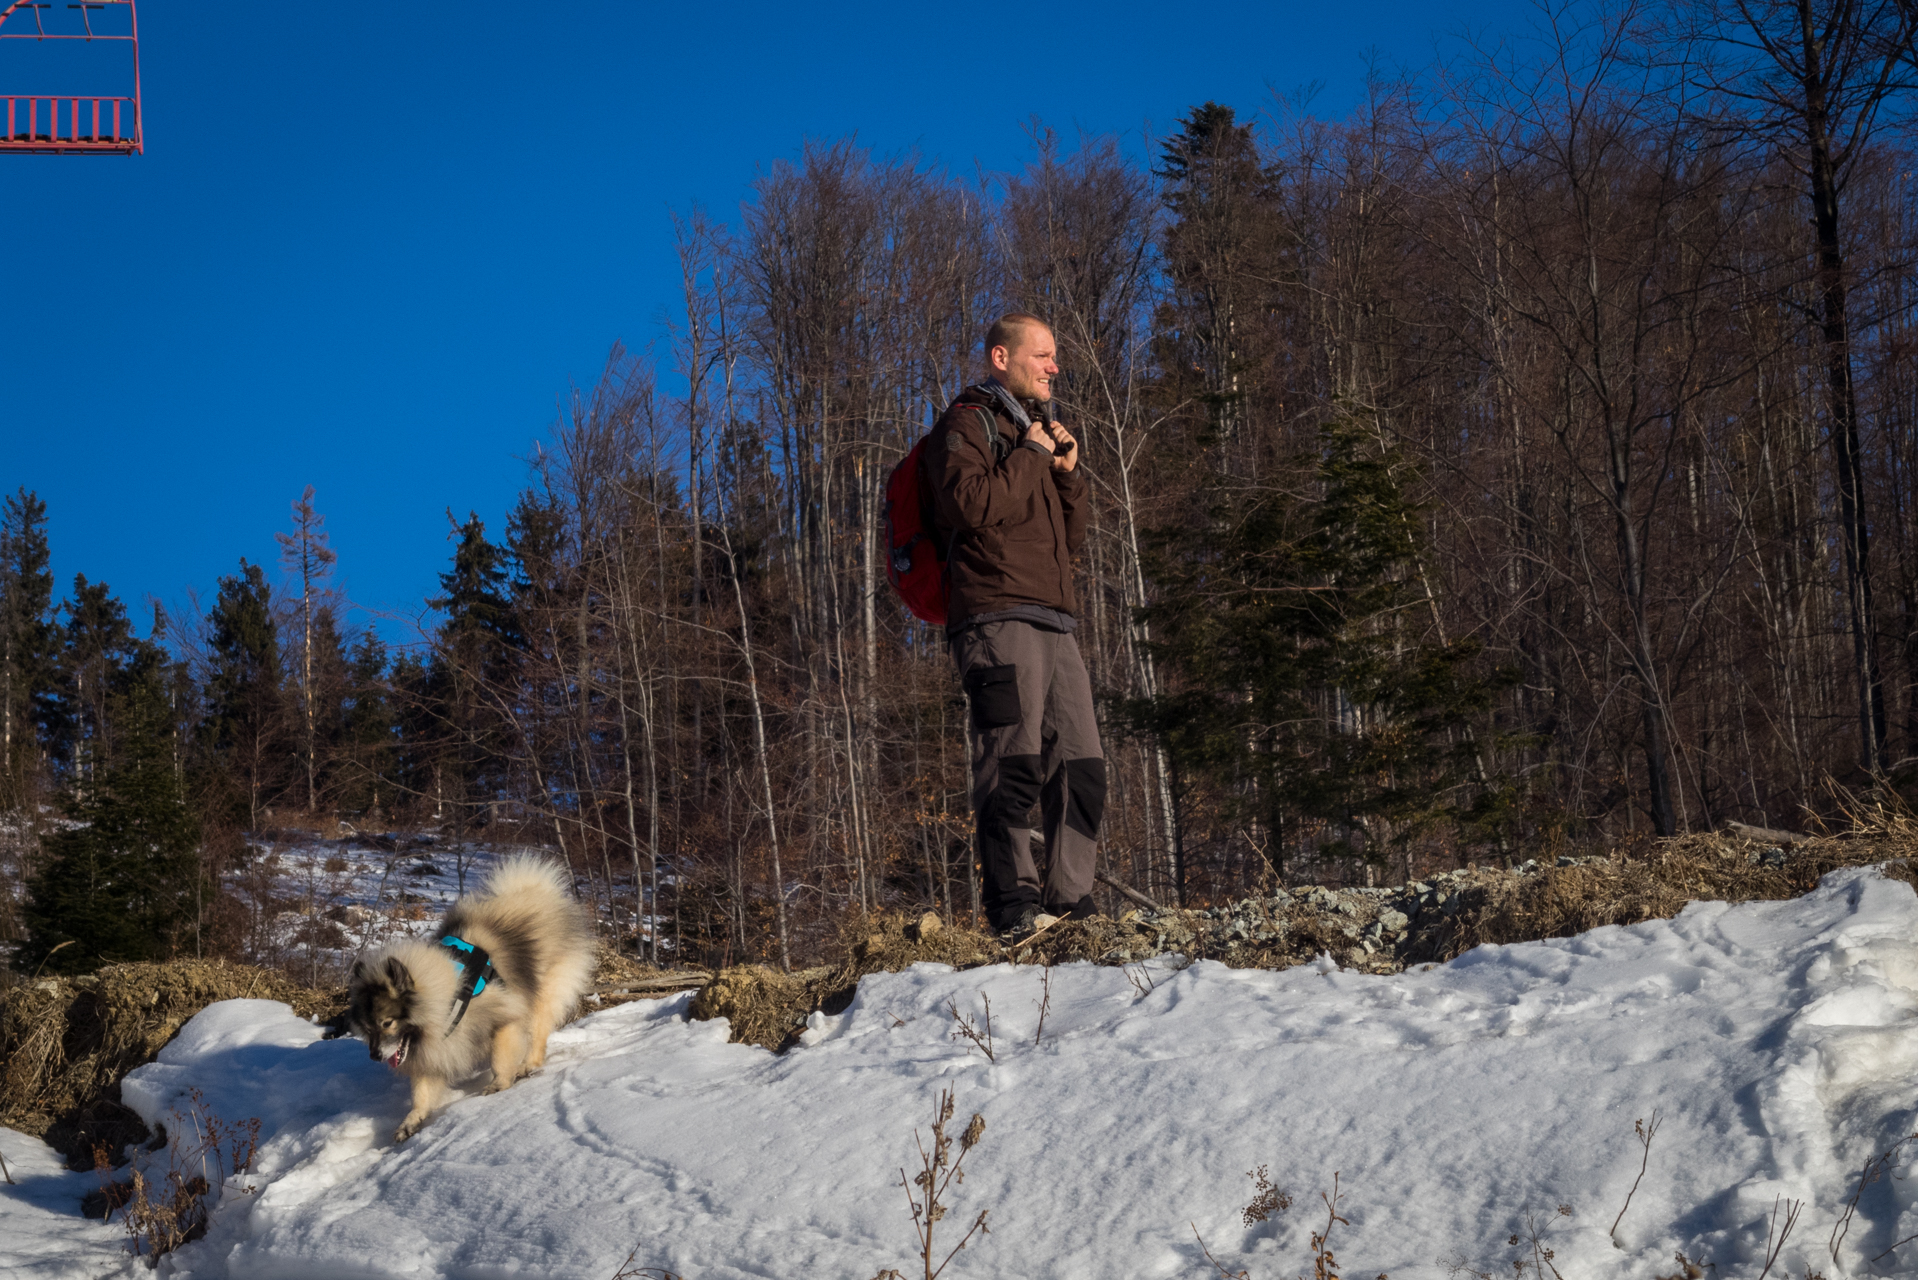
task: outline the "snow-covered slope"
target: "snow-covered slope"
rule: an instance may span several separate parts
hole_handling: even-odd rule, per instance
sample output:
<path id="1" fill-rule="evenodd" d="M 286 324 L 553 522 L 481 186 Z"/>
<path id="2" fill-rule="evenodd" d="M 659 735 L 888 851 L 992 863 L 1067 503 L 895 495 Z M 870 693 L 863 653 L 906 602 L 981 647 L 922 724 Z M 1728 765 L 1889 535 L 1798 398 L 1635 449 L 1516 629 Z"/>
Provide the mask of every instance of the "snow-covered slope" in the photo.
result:
<path id="1" fill-rule="evenodd" d="M 264 1140 L 256 1172 L 230 1186 L 208 1236 L 167 1259 L 173 1274 L 199 1277 L 512 1276 L 610 1278 L 626 1257 L 698 1280 L 726 1277 L 866 1277 L 909 1264 L 912 1233 L 900 1180 L 942 1085 L 987 1122 L 943 1229 L 991 1209 L 991 1232 L 958 1256 L 947 1277 L 1189 1277 L 1209 1274 L 1191 1223 L 1221 1261 L 1260 1280 L 1310 1273 L 1308 1235 L 1324 1221 L 1317 1198 L 1338 1173 L 1346 1218 L 1331 1242 L 1348 1276 L 1442 1277 L 1455 1262 L 1510 1275 L 1512 1235 L 1533 1215 L 1565 1280 L 1670 1274 L 1675 1251 L 1717 1264 L 1717 1277 L 1757 1276 L 1775 1202 L 1808 1202 L 1774 1274 L 1918 1274 L 1918 1242 L 1867 1262 L 1918 1228 L 1913 1183 L 1893 1176 L 1868 1187 L 1834 1266 L 1826 1245 L 1863 1162 L 1918 1125 L 1918 896 L 1866 869 L 1836 873 L 1804 900 L 1743 905 L 1695 904 L 1675 920 L 1472 953 L 1445 967 L 1381 978 L 1310 967 L 1277 973 L 1155 963 L 1149 974 L 1077 965 L 1052 969 L 1044 1033 L 1034 1043 L 1046 972 L 1032 967 L 948 971 L 931 965 L 867 979 L 845 1015 L 816 1018 L 805 1045 L 782 1057 L 727 1041 L 724 1023 L 687 1023 L 682 999 L 627 1005 L 582 1019 L 558 1034 L 546 1073 L 500 1095 L 464 1097 L 403 1148 L 387 1138 L 406 1108 L 405 1087 L 352 1041 L 329 1042 L 277 1004 L 234 1001 L 205 1010 L 124 1092 L 150 1120 L 163 1121 L 193 1086 L 226 1118 L 260 1117 Z M 69 1218 L 64 1229 L 95 1248 L 58 1265 L 10 1243 L 58 1174 L 31 1167 L 0 1201 L 0 1275 L 97 1275 L 110 1228 Z M 1246 1229 L 1239 1219 L 1259 1164 L 1297 1201 L 1272 1224 Z M 954 1035 L 949 1005 L 977 1019 L 990 998 L 996 1062 Z M 1634 1120 L 1663 1113 L 1645 1175 L 1614 1239 L 1609 1230 L 1640 1168 Z"/>

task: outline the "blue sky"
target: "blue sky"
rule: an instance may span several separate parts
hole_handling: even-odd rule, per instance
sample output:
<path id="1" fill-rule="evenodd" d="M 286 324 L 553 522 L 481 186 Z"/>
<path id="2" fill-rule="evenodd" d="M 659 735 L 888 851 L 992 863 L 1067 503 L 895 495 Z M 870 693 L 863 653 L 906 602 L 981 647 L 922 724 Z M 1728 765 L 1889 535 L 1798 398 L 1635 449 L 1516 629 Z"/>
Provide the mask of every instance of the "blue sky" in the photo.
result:
<path id="1" fill-rule="evenodd" d="M 687 5 L 581 0 L 552 5 L 428 2 L 348 7 L 140 0 L 147 153 L 136 158 L 0 156 L 0 186 L 13 227 L 0 267 L 0 488 L 33 488 L 50 504 L 54 565 L 62 594 L 77 571 L 108 582 L 140 617 L 148 596 L 176 605 L 249 558 L 272 565 L 291 502 L 311 483 L 340 557 L 340 581 L 357 604 L 392 614 L 416 614 L 450 553 L 446 512 L 476 510 L 495 532 L 526 477 L 523 462 L 570 384 L 591 382 L 614 341 L 645 347 L 675 296 L 670 211 L 698 204 L 732 221 L 756 173 L 815 138 L 857 137 L 883 154 L 913 149 L 960 171 L 1017 169 L 1027 158 L 1026 123 L 1128 135 L 1132 148 L 1208 97 L 1254 114 L 1281 91 L 1321 81 L 1320 113 L 1342 115 L 1357 99 L 1368 63 L 1424 65 L 1444 34 L 1522 29 L 1533 11 L 1523 0 L 1277 4 Z M 0 44 L 0 93 L 98 91 L 111 65 L 78 69 L 31 42 Z"/>

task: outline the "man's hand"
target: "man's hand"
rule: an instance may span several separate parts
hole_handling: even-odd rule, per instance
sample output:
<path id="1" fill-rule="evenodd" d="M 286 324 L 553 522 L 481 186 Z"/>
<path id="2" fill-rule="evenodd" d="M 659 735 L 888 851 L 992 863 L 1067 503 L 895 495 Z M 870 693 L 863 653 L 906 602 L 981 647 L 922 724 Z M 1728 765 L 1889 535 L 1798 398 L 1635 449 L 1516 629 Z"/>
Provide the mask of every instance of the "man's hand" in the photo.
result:
<path id="1" fill-rule="evenodd" d="M 1054 471 L 1062 473 L 1070 473 L 1076 466 L 1079 451 L 1076 439 L 1060 422 L 1051 424 L 1050 439 L 1053 445 L 1054 456 L 1051 460 L 1051 466 Z"/>
<path id="2" fill-rule="evenodd" d="M 1022 443 L 1030 443 L 1048 453 L 1052 452 L 1055 446 L 1055 441 L 1043 422 L 1035 420 L 1029 424 L 1022 437 Z"/>

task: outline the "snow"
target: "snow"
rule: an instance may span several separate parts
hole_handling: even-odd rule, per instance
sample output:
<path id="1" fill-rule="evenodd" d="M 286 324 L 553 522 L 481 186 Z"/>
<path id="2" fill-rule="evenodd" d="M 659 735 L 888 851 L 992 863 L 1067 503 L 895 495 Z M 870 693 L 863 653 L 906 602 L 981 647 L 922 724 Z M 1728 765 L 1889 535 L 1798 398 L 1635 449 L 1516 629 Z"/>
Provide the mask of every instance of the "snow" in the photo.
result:
<path id="1" fill-rule="evenodd" d="M 801 1047 L 783 1056 L 727 1042 L 724 1022 L 687 1022 L 684 996 L 597 1012 L 560 1031 L 545 1073 L 494 1097 L 462 1096 L 405 1146 L 389 1140 L 408 1103 L 404 1080 L 271 1001 L 233 1001 L 208 1008 L 123 1088 L 129 1105 L 160 1122 L 196 1088 L 222 1117 L 263 1121 L 256 1169 L 229 1183 L 208 1236 L 162 1261 L 179 1277 L 611 1277 L 626 1257 L 698 1280 L 911 1272 L 912 1225 L 899 1181 L 943 1086 L 957 1092 L 957 1130 L 974 1110 L 987 1122 L 940 1228 L 949 1244 L 981 1208 L 992 1226 L 948 1268 L 947 1277 L 1187 1277 L 1210 1274 L 1193 1227 L 1223 1264 L 1265 1280 L 1311 1272 L 1310 1243 L 1336 1172 L 1344 1200 L 1331 1244 L 1348 1276 L 1441 1277 L 1456 1262 L 1508 1274 L 1530 1214 L 1566 1280 L 1670 1274 L 1674 1252 L 1717 1264 L 1717 1276 L 1757 1276 L 1775 1203 L 1804 1199 L 1804 1213 L 1772 1275 L 1918 1274 L 1918 1242 L 1869 1261 L 1918 1228 L 1918 1185 L 1896 1173 L 1867 1187 L 1835 1265 L 1826 1247 L 1864 1162 L 1918 1126 L 1918 895 L 1868 869 L 1837 872 L 1803 900 L 1690 906 L 1678 918 L 1543 943 L 1481 948 L 1448 965 L 1389 977 L 1342 972 L 1328 962 L 1276 973 L 1166 960 L 1124 970 L 1083 965 L 952 970 L 932 965 L 867 979 L 844 1015 L 815 1015 Z M 91 1185 L 18 1135 L 0 1133 L 21 1188 L 0 1187 L 0 1278 L 107 1275 L 119 1230 L 80 1220 L 71 1199 Z M 1239 1218 L 1260 1164 L 1296 1201 L 1271 1223 L 1247 1228 Z M 996 1062 L 955 1034 L 951 1007 L 978 1020 L 990 1000 Z M 1611 1236 L 1642 1159 L 1633 1123 L 1661 1115 L 1646 1174 Z"/>
<path id="2" fill-rule="evenodd" d="M 83 1219 L 78 1206 L 82 1197 L 100 1185 L 96 1174 L 68 1172 L 64 1158 L 43 1143 L 11 1129 L 0 1127 L 0 1154 L 15 1185 L 0 1182 L 0 1276 L 12 1280 L 76 1280 L 113 1274 L 124 1267 L 126 1234 L 117 1219 L 111 1224 Z"/>
<path id="3" fill-rule="evenodd" d="M 550 855 L 550 850 L 502 842 L 482 843 L 445 839 L 436 834 L 360 836 L 328 841 L 299 832 L 300 839 L 255 842 L 250 862 L 227 881 L 227 890 L 264 917 L 249 962 L 279 966 L 299 975 L 309 986 L 344 985 L 352 961 L 366 950 L 403 937 L 430 937 L 447 907 L 462 893 L 481 884 L 496 864 L 519 853 Z M 617 867 L 614 873 L 620 900 L 616 906 L 605 901 L 603 883 L 581 881 L 579 898 L 595 918 L 596 929 L 625 938 L 659 928 L 661 950 L 672 950 L 666 921 L 633 915 L 631 874 Z"/>

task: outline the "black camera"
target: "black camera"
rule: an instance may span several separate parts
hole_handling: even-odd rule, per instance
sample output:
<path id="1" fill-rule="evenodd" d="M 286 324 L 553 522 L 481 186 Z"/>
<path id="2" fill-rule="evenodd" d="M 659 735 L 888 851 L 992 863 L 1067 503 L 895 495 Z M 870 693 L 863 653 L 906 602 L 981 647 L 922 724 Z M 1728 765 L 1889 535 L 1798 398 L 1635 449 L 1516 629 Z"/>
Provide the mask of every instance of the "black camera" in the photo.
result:
<path id="1" fill-rule="evenodd" d="M 1049 429 L 1057 423 L 1056 401 L 1049 398 L 1042 401 L 1027 402 L 1028 412 L 1033 421 L 1041 423 Z M 1071 452 L 1071 446 L 1064 443 L 1055 443 L 1054 456 L 1065 456 Z"/>

